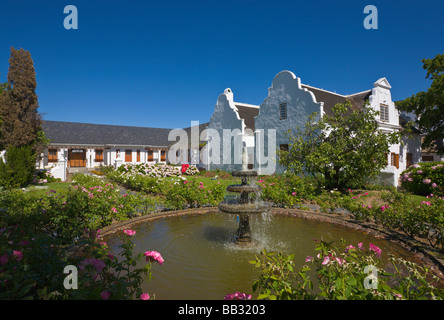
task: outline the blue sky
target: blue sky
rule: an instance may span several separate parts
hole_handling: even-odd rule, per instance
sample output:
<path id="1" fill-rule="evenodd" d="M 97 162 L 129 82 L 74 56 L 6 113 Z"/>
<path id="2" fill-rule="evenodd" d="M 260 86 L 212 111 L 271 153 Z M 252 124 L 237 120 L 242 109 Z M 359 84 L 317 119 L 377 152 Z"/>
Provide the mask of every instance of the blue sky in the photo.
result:
<path id="1" fill-rule="evenodd" d="M 429 87 L 430 81 L 426 79 L 421 60 L 444 52 L 444 0 L 367 1 L 355 0 L 330 1 L 194 0 L 169 1 L 133 0 L 84 1 L 68 0 L 4 0 L 0 6 L 0 82 L 6 82 L 11 46 L 31 51 L 36 71 L 40 111 L 47 120 L 68 121 L 167 128 L 188 127 L 192 121 L 209 122 L 218 96 L 228 87 L 234 91 L 234 101 L 255 104 L 261 104 L 275 75 L 282 70 L 291 70 L 306 84 L 343 94 L 349 94 L 370 89 L 377 78 L 386 77 L 392 85 L 392 98 L 397 101 Z M 372 4 L 378 8 L 378 30 L 366 30 L 363 25 L 365 6 Z M 75 5 L 78 10 L 78 30 L 67 30 L 62 26 L 66 16 L 63 12 L 65 5 Z"/>

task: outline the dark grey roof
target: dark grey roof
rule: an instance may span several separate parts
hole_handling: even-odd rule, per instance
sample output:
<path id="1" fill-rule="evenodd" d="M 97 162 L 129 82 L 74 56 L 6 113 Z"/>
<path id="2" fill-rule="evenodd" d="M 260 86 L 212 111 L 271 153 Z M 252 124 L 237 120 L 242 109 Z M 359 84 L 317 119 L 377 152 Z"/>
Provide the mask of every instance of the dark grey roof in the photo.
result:
<path id="1" fill-rule="evenodd" d="M 206 141 L 204 137 L 201 137 L 201 132 L 208 128 L 209 122 L 208 122 L 206 123 L 199 124 L 198 128 L 199 140 L 199 144 L 206 143 Z M 187 134 L 188 138 L 188 146 L 191 147 L 191 128 L 193 127 L 188 127 L 183 129 Z M 178 138 L 177 137 L 175 141 L 170 141 L 170 146 L 171 146 L 176 143 Z"/>
<path id="2" fill-rule="evenodd" d="M 72 122 L 50 121 L 44 120 L 42 124 L 43 130 L 47 139 L 49 139 L 51 144 L 97 145 L 129 145 L 140 146 L 169 146 L 168 135 L 171 129 L 159 128 L 110 125 L 83 123 Z"/>
<path id="3" fill-rule="evenodd" d="M 351 104 L 351 108 L 350 112 L 357 110 L 362 110 L 364 105 L 369 98 L 371 94 L 371 90 L 370 90 L 355 94 L 346 96 L 340 95 L 335 93 L 312 87 L 307 85 L 301 84 L 301 88 L 306 88 L 314 94 L 317 102 L 323 102 L 324 104 L 323 108 L 325 113 L 330 116 L 334 115 L 332 108 L 339 103 L 343 103 L 348 100 Z"/>

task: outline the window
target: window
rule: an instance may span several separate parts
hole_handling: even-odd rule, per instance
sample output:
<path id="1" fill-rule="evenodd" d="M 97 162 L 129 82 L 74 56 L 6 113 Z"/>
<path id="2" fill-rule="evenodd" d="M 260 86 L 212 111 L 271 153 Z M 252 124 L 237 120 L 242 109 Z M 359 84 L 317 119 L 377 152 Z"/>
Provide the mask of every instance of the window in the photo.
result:
<path id="1" fill-rule="evenodd" d="M 166 151 L 165 150 L 161 150 L 161 161 L 165 161 L 166 159 Z"/>
<path id="2" fill-rule="evenodd" d="M 120 149 L 116 149 L 116 159 L 119 159 L 120 157 Z"/>
<path id="3" fill-rule="evenodd" d="M 393 153 L 391 153 L 391 165 L 397 167 L 395 168 L 399 168 L 399 154 Z"/>
<path id="4" fill-rule="evenodd" d="M 279 108 L 279 112 L 280 120 L 287 119 L 287 104 L 285 103 L 281 103 L 283 104 L 280 104 Z"/>
<path id="5" fill-rule="evenodd" d="M 425 162 L 430 161 L 434 161 L 434 156 L 428 156 L 424 155 L 423 157 L 422 155 L 422 161 Z"/>
<path id="6" fill-rule="evenodd" d="M 132 162 L 132 150 L 128 149 L 126 149 L 125 152 L 125 162 Z"/>
<path id="7" fill-rule="evenodd" d="M 140 162 L 140 150 L 137 150 L 137 162 Z"/>
<path id="8" fill-rule="evenodd" d="M 95 162 L 103 162 L 103 150 L 99 149 L 96 149 L 95 152 Z"/>
<path id="9" fill-rule="evenodd" d="M 381 104 L 380 105 L 380 121 L 387 122 L 389 121 L 389 110 L 387 105 Z"/>
<path id="10" fill-rule="evenodd" d="M 57 162 L 57 149 L 48 149 L 48 162 Z"/>
<path id="11" fill-rule="evenodd" d="M 153 150 L 148 150 L 147 160 L 149 161 L 153 161 L 154 159 L 153 154 Z"/>

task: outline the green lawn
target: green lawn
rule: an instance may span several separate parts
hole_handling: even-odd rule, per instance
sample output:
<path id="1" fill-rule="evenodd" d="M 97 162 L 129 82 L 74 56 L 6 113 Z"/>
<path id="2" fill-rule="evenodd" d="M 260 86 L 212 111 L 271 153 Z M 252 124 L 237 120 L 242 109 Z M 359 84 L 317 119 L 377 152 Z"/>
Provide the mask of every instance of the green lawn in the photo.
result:
<path id="1" fill-rule="evenodd" d="M 210 185 L 215 184 L 220 181 L 220 183 L 226 186 L 233 184 L 240 184 L 242 180 L 238 179 L 229 180 L 223 179 L 218 179 L 212 180 L 212 178 L 203 177 L 199 176 L 195 176 L 195 178 L 193 177 L 189 177 L 189 180 L 194 179 L 198 182 L 202 182 L 205 185 Z"/>
<path id="2" fill-rule="evenodd" d="M 51 189 L 57 192 L 61 192 L 67 190 L 72 183 L 70 182 L 51 182 L 53 183 L 48 183 L 34 186 L 30 186 L 26 188 L 26 192 L 33 195 L 41 196 L 45 196 Z M 241 180 L 232 180 L 218 179 L 212 180 L 211 178 L 196 176 L 189 176 L 188 180 L 194 179 L 198 182 L 202 182 L 205 185 L 210 185 L 218 183 L 218 180 L 225 187 L 232 184 L 240 184 Z M 164 179 L 177 179 L 177 177 L 166 178 Z"/>
<path id="3" fill-rule="evenodd" d="M 419 204 L 420 203 L 423 201 L 427 201 L 427 198 L 425 196 L 415 195 L 414 194 L 410 196 L 412 196 L 412 197 L 415 201 L 416 202 Z"/>
<path id="4" fill-rule="evenodd" d="M 27 193 L 38 196 L 45 196 L 51 190 L 55 190 L 53 191 L 59 192 L 67 190 L 68 188 L 72 183 L 70 182 L 50 182 L 52 183 L 48 183 L 34 186 L 30 186 L 25 189 Z"/>

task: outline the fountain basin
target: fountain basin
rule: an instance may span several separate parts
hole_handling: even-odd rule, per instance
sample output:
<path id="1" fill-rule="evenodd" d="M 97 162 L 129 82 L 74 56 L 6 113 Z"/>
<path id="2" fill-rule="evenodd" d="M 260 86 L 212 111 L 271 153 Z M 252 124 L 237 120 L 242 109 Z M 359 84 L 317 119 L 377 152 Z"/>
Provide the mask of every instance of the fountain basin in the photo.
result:
<path id="1" fill-rule="evenodd" d="M 260 214 L 268 212 L 271 207 L 271 204 L 266 202 L 261 201 L 250 203 L 239 203 L 234 201 L 232 202 L 224 202 L 220 203 L 218 207 L 222 212 L 232 214 Z"/>
<path id="2" fill-rule="evenodd" d="M 305 257 L 315 255 L 316 240 L 337 241 L 342 238 L 349 244 L 356 246 L 361 241 L 367 246 L 372 243 L 382 249 L 382 266 L 388 263 L 386 259 L 390 253 L 411 260 L 412 253 L 399 245 L 363 232 L 335 224 L 306 219 L 291 215 L 270 215 L 264 218 L 260 215 L 251 216 L 253 246 L 242 247 L 235 244 L 237 224 L 235 216 L 217 213 L 193 214 L 187 210 L 186 215 L 173 214 L 169 217 L 165 216 L 130 226 L 137 232 L 132 238 L 135 244 L 134 254 L 142 253 L 148 250 L 154 250 L 160 252 L 165 261 L 162 265 L 153 264 L 152 270 L 154 278 L 148 283 L 143 285 L 143 291 L 155 296 L 159 300 L 203 300 L 210 299 L 221 300 L 227 294 L 237 291 L 252 293 L 252 284 L 258 275 L 250 261 L 263 249 L 270 251 L 280 251 L 286 254 L 295 254 L 296 269 L 305 264 Z M 120 240 L 111 233 L 103 237 L 110 247 L 111 254 L 118 256 Z M 307 212 L 300 213 L 307 216 Z"/>
<path id="3" fill-rule="evenodd" d="M 237 170 L 230 173 L 235 177 L 257 177 L 258 173 L 257 171 L 251 170 Z"/>
<path id="4" fill-rule="evenodd" d="M 248 184 L 244 185 L 242 184 L 238 184 L 236 185 L 231 185 L 227 186 L 226 190 L 230 192 L 234 192 L 239 193 L 243 192 L 252 193 L 257 193 L 261 191 L 262 190 L 261 186 L 259 186 L 254 184 L 252 185 Z"/>

